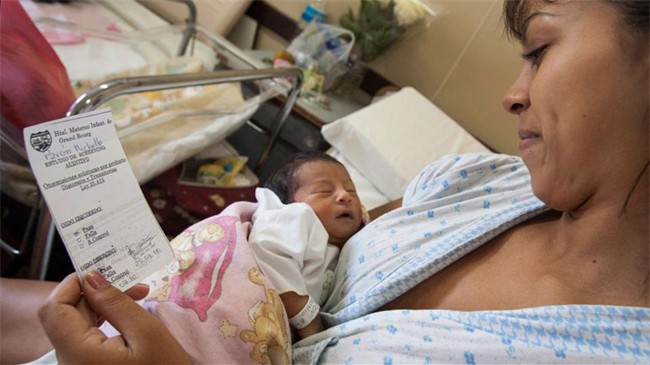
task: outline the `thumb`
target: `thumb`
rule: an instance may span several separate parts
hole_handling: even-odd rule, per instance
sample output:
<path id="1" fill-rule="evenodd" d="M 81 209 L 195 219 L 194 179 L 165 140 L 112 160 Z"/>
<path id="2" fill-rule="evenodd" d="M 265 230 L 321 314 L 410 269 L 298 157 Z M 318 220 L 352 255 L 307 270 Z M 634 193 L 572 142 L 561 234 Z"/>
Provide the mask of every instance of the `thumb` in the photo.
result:
<path id="1" fill-rule="evenodd" d="M 145 361 L 153 363 L 169 363 L 182 364 L 191 363 L 189 356 L 161 321 L 148 312 L 136 302 L 127 294 L 114 287 L 99 273 L 95 271 L 88 274 L 84 279 L 84 296 L 93 310 L 107 321 L 120 332 L 133 357 L 134 362 Z"/>
<path id="2" fill-rule="evenodd" d="M 133 337 L 137 340 L 139 334 L 148 332 L 146 326 L 150 326 L 153 324 L 144 324 L 148 322 L 161 323 L 128 295 L 112 285 L 97 271 L 93 271 L 85 275 L 83 285 L 84 297 L 96 314 L 111 323 L 122 335 L 125 338 Z"/>
<path id="3" fill-rule="evenodd" d="M 94 326 L 94 314 L 88 309 L 82 297 L 82 291 L 78 276 L 75 274 L 70 274 L 55 288 L 39 309 L 38 313 L 42 326 L 53 344 L 58 348 L 69 343 L 78 343 L 83 340 L 88 330 Z M 61 331 L 60 328 L 69 328 L 72 330 L 66 331 Z"/>

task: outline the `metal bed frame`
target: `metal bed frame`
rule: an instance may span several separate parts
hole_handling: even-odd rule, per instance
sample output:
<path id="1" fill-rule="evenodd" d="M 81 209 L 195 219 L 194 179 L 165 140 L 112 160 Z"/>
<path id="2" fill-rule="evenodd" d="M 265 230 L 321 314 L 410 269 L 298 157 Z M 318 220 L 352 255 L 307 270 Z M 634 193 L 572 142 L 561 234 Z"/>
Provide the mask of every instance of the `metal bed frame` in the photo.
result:
<path id="1" fill-rule="evenodd" d="M 253 69 L 221 70 L 208 72 L 168 75 L 130 77 L 108 80 L 93 87 L 79 97 L 68 110 L 67 117 L 94 110 L 117 96 L 151 91 L 225 83 L 266 80 L 293 80 L 288 86 L 290 91 L 288 97 L 284 98 L 284 104 L 274 119 L 269 138 L 253 169 L 257 173 L 267 160 L 298 97 L 303 81 L 302 71 L 298 68 L 260 68 L 243 58 L 240 50 L 205 32 L 208 37 L 212 36 L 214 41 L 221 44 L 239 59 L 233 61 Z M 46 276 L 56 229 L 49 211 L 41 194 L 38 204 L 32 207 L 20 248 L 16 248 L 1 240 L 0 247 L 14 257 L 19 257 L 31 252 L 28 278 L 44 280 Z M 187 4 L 189 13 L 177 55 L 184 55 L 199 28 L 196 24 L 196 8 L 192 0 L 170 0 Z M 26 160 L 26 153 L 22 144 L 18 144 L 2 132 L 0 138 L 3 145 L 13 150 Z M 33 242 L 30 248 L 31 232 L 35 230 Z"/>

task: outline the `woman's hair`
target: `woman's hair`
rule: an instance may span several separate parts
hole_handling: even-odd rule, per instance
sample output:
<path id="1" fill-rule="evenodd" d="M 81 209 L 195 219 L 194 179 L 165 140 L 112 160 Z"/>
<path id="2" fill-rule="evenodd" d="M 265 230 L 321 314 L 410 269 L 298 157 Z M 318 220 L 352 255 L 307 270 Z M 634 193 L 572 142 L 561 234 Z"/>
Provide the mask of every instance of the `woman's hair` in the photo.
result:
<path id="1" fill-rule="evenodd" d="M 646 0 L 603 0 L 615 6 L 621 14 L 624 24 L 631 29 L 647 33 L 649 27 L 650 1 Z M 529 0 L 505 0 L 504 4 L 503 15 L 507 35 L 522 41 L 524 34 L 524 25 L 528 10 L 528 4 Z M 548 2 L 553 2 L 556 0 L 544 0 Z"/>
<path id="2" fill-rule="evenodd" d="M 298 182 L 295 178 L 295 173 L 306 163 L 316 161 L 322 161 L 337 164 L 343 166 L 340 162 L 331 156 L 323 152 L 317 151 L 307 151 L 303 152 L 299 152 L 290 157 L 288 161 L 275 171 L 269 179 L 265 182 L 264 186 L 274 192 L 285 205 L 293 202 L 293 195 L 299 187 Z"/>

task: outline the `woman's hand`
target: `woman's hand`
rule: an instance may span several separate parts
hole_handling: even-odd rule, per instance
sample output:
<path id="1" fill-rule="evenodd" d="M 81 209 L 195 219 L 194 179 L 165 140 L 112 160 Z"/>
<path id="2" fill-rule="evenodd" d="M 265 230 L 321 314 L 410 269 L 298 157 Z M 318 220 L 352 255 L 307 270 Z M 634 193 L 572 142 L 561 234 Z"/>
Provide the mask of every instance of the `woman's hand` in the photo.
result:
<path id="1" fill-rule="evenodd" d="M 105 363 L 122 364 L 159 363 L 192 364 L 189 356 L 161 322 L 136 303 L 133 299 L 141 299 L 149 292 L 145 285 L 136 285 L 125 293 L 109 284 L 102 275 L 94 271 L 84 278 L 83 289 L 76 274 L 72 274 L 65 278 L 55 289 L 39 310 L 40 320 L 50 340 L 55 348 L 59 363 L 87 363 L 100 364 Z M 98 328 L 98 316 L 110 322 L 123 335 L 110 338 L 106 337 Z"/>

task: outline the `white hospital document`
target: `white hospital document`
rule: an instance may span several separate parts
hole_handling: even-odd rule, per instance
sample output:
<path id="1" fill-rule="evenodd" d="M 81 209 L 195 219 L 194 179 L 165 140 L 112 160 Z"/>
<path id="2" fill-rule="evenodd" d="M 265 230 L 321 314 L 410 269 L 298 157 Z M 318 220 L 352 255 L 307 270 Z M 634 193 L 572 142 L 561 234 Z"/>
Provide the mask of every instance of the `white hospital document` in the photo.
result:
<path id="1" fill-rule="evenodd" d="M 29 160 L 38 184 L 77 272 L 81 276 L 93 270 L 99 271 L 116 287 L 124 291 L 167 264 L 173 259 L 173 252 L 166 237 L 155 218 L 143 195 L 136 179 L 129 165 L 113 124 L 111 110 L 107 108 L 41 124 L 24 129 L 24 138 Z"/>

